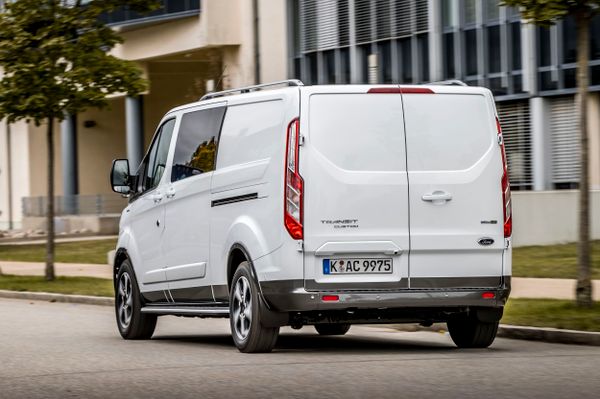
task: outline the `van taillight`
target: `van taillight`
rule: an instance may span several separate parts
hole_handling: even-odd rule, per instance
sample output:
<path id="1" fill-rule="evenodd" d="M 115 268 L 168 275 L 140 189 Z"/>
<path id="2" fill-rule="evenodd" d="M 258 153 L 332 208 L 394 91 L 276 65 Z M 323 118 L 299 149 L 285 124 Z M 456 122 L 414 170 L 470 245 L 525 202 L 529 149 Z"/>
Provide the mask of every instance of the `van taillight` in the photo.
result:
<path id="1" fill-rule="evenodd" d="M 284 224 L 291 237 L 295 239 L 303 239 L 303 180 L 299 174 L 298 170 L 299 148 L 299 120 L 296 118 L 289 123 L 287 134 L 287 138 L 285 168 L 285 177 L 284 220 Z"/>
<path id="2" fill-rule="evenodd" d="M 504 231 L 504 237 L 507 238 L 512 235 L 512 207 L 510 186 L 508 173 L 508 169 L 505 148 L 501 127 L 498 117 L 496 117 L 496 123 L 498 135 L 498 140 L 500 145 L 503 165 L 503 171 L 501 183 L 503 202 Z"/>

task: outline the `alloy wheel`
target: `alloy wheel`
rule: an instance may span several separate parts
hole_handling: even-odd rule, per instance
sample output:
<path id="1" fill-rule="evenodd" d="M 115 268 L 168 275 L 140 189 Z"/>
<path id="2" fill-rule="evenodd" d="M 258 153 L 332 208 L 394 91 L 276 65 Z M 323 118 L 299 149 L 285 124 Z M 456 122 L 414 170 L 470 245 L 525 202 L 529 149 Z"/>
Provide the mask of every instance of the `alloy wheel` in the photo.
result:
<path id="1" fill-rule="evenodd" d="M 237 281 L 234 289 L 233 308 L 233 313 L 231 317 L 233 318 L 234 329 L 236 334 L 240 340 L 245 340 L 247 337 L 250 331 L 252 319 L 252 299 L 250 285 L 249 281 L 245 276 L 241 276 Z"/>

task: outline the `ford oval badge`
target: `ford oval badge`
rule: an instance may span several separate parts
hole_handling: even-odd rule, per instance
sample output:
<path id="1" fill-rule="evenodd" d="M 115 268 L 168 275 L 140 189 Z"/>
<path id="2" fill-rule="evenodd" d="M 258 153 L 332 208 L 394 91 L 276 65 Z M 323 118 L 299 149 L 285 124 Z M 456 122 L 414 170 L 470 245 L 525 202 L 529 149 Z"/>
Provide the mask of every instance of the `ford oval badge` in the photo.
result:
<path id="1" fill-rule="evenodd" d="M 494 243 L 494 239 L 487 237 L 485 237 L 480 239 L 479 238 L 478 242 L 480 245 L 487 246 L 491 245 Z"/>

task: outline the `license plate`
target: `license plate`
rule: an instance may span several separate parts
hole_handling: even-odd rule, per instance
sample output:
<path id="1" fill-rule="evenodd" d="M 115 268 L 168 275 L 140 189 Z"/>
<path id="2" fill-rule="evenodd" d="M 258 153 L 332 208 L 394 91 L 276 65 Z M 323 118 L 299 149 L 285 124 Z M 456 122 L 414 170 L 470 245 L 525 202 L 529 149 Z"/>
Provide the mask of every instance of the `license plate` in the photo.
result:
<path id="1" fill-rule="evenodd" d="M 390 258 L 333 258 L 331 259 L 323 259 L 323 274 L 329 275 L 334 274 L 388 274 L 393 273 L 393 260 Z"/>

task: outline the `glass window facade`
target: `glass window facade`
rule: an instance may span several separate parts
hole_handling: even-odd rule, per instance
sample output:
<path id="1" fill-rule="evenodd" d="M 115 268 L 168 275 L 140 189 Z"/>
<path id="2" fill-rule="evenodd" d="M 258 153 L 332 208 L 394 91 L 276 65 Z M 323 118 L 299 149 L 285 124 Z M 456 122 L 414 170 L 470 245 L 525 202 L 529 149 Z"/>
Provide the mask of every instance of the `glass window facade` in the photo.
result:
<path id="1" fill-rule="evenodd" d="M 292 51 L 293 55 L 291 77 L 301 79 L 305 84 L 376 83 L 420 83 L 429 81 L 429 19 L 428 0 L 356 0 L 352 2 L 345 0 L 292 0 L 291 15 L 294 37 L 290 42 L 294 47 Z"/>

